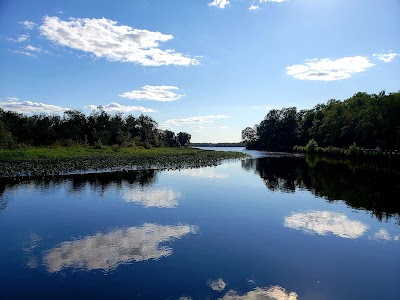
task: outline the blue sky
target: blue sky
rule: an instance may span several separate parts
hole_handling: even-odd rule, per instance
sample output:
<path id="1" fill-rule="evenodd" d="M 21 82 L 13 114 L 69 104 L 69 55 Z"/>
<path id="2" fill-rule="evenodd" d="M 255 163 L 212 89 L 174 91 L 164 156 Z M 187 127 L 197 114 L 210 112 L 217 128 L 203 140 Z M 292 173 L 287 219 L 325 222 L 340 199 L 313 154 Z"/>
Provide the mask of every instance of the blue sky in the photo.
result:
<path id="1" fill-rule="evenodd" d="M 300 109 L 309 108 L 333 98 L 343 100 L 360 91 L 376 94 L 380 91 L 395 92 L 400 91 L 400 1 L 396 0 L 235 0 L 146 0 L 124 1 L 36 1 L 0 0 L 0 107 L 28 114 L 41 112 L 58 113 L 68 108 L 77 109 L 89 114 L 92 108 L 101 105 L 110 112 L 121 111 L 135 115 L 143 113 L 150 115 L 159 123 L 160 128 L 167 128 L 176 132 L 185 131 L 192 134 L 192 142 L 231 142 L 240 141 L 241 130 L 260 122 L 271 108 L 296 107 Z"/>

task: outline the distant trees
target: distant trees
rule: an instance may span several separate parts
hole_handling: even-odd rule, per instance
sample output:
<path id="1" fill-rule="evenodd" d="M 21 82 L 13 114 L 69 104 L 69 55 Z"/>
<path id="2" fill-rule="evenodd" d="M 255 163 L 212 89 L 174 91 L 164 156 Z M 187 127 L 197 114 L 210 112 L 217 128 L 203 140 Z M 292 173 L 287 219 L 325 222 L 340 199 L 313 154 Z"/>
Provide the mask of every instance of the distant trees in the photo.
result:
<path id="1" fill-rule="evenodd" d="M 358 146 L 368 148 L 400 149 L 400 92 L 387 94 L 383 92 L 376 94 L 369 94 L 360 92 L 343 101 L 332 99 L 325 104 L 319 104 L 311 109 L 298 111 L 295 107 L 271 110 L 261 122 L 252 128 L 248 127 L 242 131 L 242 139 L 248 143 L 248 148 L 275 150 L 290 150 L 296 145 L 305 145 L 311 140 L 323 147 L 333 146 L 338 147 L 348 147 L 354 143 Z"/>
<path id="2" fill-rule="evenodd" d="M 120 113 L 112 115 L 103 110 L 102 107 L 99 107 L 88 116 L 77 110 L 69 110 L 64 112 L 63 116 L 55 115 L 40 114 L 28 116 L 11 111 L 5 111 L 0 108 L 0 149 L 7 149 L 12 148 L 19 144 L 38 146 L 41 145 L 70 145 L 74 144 L 87 145 L 115 145 L 128 146 L 133 145 L 142 146 L 147 148 L 164 146 L 167 147 L 186 146 L 190 144 L 191 135 L 185 132 L 180 132 L 176 136 L 174 132 L 167 130 L 161 130 L 157 128 L 158 123 L 149 116 L 141 115 L 136 117 L 132 115 L 124 116 Z"/>

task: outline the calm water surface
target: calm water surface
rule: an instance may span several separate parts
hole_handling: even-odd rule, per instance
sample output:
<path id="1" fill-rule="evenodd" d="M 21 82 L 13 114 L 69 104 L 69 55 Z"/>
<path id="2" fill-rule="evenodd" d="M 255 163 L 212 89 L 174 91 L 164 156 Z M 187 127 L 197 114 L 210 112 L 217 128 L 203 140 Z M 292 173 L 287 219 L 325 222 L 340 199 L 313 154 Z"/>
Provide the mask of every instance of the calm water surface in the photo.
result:
<path id="1" fill-rule="evenodd" d="M 71 176 L 57 179 L 28 181 L 17 183 L 0 181 L 0 299 L 275 299 L 399 299 L 400 291 L 400 169 L 314 158 L 284 157 L 253 152 L 254 158 L 242 161 L 228 162 L 216 167 L 167 171 L 150 170 L 135 172 Z"/>

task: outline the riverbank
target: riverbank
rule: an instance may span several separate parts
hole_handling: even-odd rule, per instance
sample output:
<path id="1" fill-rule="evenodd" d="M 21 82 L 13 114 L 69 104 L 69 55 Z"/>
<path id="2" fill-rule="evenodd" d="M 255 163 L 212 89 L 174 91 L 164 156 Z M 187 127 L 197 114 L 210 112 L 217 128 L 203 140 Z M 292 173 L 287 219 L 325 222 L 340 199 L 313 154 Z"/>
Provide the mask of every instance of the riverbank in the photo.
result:
<path id="1" fill-rule="evenodd" d="M 72 147 L 40 147 L 10 150 L 0 150 L 0 177 L 26 177 L 53 176 L 67 174 L 132 170 L 151 168 L 156 169 L 177 169 L 189 167 L 198 167 L 216 165 L 223 160 L 245 158 L 247 154 L 236 152 L 230 152 L 203 150 L 185 147 L 167 148 L 158 148 L 146 149 L 139 147 L 134 148 L 130 147 L 118 147 L 114 146 L 97 148 L 95 147 L 74 146 Z"/>

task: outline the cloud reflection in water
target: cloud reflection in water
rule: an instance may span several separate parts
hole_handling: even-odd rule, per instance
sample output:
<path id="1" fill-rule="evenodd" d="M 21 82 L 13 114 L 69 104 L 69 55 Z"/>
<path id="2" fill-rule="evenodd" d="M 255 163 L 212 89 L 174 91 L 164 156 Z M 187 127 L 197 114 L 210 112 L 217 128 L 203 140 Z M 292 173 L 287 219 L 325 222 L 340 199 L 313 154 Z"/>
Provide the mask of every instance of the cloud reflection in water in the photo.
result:
<path id="1" fill-rule="evenodd" d="M 178 203 L 178 199 L 180 198 L 180 193 L 174 191 L 169 188 L 161 188 L 157 189 L 151 188 L 153 189 L 131 189 L 126 191 L 122 194 L 122 198 L 127 202 L 139 203 L 148 208 L 149 207 L 168 208 L 172 208 L 176 207 Z"/>
<path id="2" fill-rule="evenodd" d="M 345 215 L 340 213 L 327 211 L 310 211 L 308 212 L 302 212 L 294 213 L 290 216 L 285 218 L 284 222 L 284 226 L 289 228 L 311 233 L 316 233 L 320 235 L 325 235 L 329 233 L 343 238 L 356 239 L 363 235 L 368 228 L 367 225 L 359 221 L 350 219 Z"/>
<path id="3" fill-rule="evenodd" d="M 70 268 L 88 270 L 110 270 L 116 268 L 118 265 L 133 262 L 146 261 L 152 259 L 156 260 L 162 257 L 170 256 L 174 251 L 166 246 L 159 246 L 160 243 L 169 241 L 181 238 L 186 235 L 196 233 L 196 227 L 188 225 L 166 226 L 154 224 L 144 224 L 140 227 L 132 227 L 125 229 L 120 229 L 104 234 L 99 233 L 92 236 L 88 236 L 78 240 L 65 242 L 58 246 L 48 251 L 43 258 L 44 264 L 49 272 L 57 272 L 65 268 Z"/>
<path id="4" fill-rule="evenodd" d="M 170 174 L 175 175 L 180 175 L 194 177 L 209 179 L 226 179 L 230 176 L 228 174 L 220 173 L 213 168 L 194 168 L 192 169 L 187 169 L 170 171 Z"/>
<path id="5" fill-rule="evenodd" d="M 369 238 L 371 239 L 385 241 L 398 241 L 399 239 L 399 235 L 394 235 L 392 236 L 387 230 L 382 228 L 371 237 Z"/>
<path id="6" fill-rule="evenodd" d="M 236 291 L 232 290 L 228 291 L 220 300 L 298 300 L 298 295 L 294 292 L 287 293 L 283 287 L 277 286 L 272 286 L 268 288 L 262 288 L 258 287 L 251 291 L 243 295 L 238 295 Z"/>

